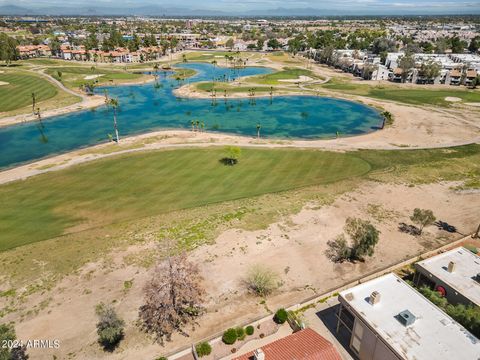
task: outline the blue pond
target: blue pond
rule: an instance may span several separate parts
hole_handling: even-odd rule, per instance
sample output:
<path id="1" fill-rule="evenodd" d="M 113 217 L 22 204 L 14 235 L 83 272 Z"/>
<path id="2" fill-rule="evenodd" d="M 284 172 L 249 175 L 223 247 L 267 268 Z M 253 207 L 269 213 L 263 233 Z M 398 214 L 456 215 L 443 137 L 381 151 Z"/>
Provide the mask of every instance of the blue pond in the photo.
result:
<path id="1" fill-rule="evenodd" d="M 381 124 L 381 118 L 376 110 L 358 103 L 324 97 L 302 96 L 267 97 L 252 99 L 224 99 L 221 93 L 215 101 L 208 99 L 183 99 L 175 96 L 172 91 L 185 83 L 171 78 L 165 74 L 161 74 L 157 87 L 152 83 L 141 85 L 107 87 L 110 97 L 118 97 L 120 105 L 118 113 L 118 125 L 120 137 L 162 129 L 191 128 L 191 120 L 199 120 L 204 123 L 206 131 L 221 132 L 255 136 L 257 123 L 261 124 L 261 136 L 271 138 L 294 139 L 313 139 L 334 137 L 337 131 L 343 136 L 361 134 L 373 131 Z M 108 141 L 108 135 L 113 133 L 112 109 L 103 106 L 98 108 L 44 119 L 41 123 L 37 122 L 26 123 L 0 128 L 0 168 L 9 167 L 80 148 Z M 203 63 L 188 63 L 180 66 L 197 70 L 196 75 L 190 78 L 188 82 L 206 81 L 214 78 L 230 80 L 243 76 L 269 73 L 271 69 L 260 67 L 252 67 L 234 70 L 216 67 Z M 96 92 L 101 93 L 105 90 L 98 88 Z"/>

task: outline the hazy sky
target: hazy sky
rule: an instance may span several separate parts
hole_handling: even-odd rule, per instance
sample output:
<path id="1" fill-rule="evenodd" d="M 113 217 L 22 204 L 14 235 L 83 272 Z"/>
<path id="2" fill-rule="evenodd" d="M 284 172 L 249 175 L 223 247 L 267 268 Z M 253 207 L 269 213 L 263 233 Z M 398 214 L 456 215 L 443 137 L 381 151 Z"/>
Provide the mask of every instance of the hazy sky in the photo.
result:
<path id="1" fill-rule="evenodd" d="M 101 6 L 130 7 L 146 5 L 156 5 L 168 8 L 208 9 L 237 12 L 242 11 L 282 8 L 312 8 L 351 13 L 356 12 L 363 14 L 368 13 L 420 13 L 424 14 L 435 13 L 467 13 L 476 14 L 480 13 L 480 0 L 364 0 L 182 0 L 178 1 L 154 0 L 0 0 L 0 5 L 34 6 L 36 7 L 56 5 L 61 6 Z"/>

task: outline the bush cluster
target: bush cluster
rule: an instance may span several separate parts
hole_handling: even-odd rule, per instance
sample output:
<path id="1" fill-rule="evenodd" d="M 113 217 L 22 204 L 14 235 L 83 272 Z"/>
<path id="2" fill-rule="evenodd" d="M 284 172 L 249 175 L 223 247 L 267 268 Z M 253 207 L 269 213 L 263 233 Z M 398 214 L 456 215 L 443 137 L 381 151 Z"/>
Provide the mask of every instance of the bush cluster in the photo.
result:
<path id="1" fill-rule="evenodd" d="M 207 342 L 204 342 L 197 344 L 195 347 L 197 354 L 200 357 L 207 356 L 211 353 L 212 349 L 210 344 Z"/>
<path id="2" fill-rule="evenodd" d="M 288 314 L 286 310 L 282 308 L 278 310 L 277 310 L 276 314 L 275 312 L 274 321 L 278 324 L 282 324 L 286 322 L 288 317 Z"/>
<path id="3" fill-rule="evenodd" d="M 249 336 L 253 335 L 254 333 L 254 327 L 250 325 L 251 326 L 247 326 L 245 330 L 246 334 Z"/>
<path id="4" fill-rule="evenodd" d="M 228 328 L 224 333 L 222 337 L 222 340 L 225 344 L 230 345 L 231 345 L 235 343 L 237 339 L 237 333 L 236 329 L 232 328 Z"/>
<path id="5" fill-rule="evenodd" d="M 242 340 L 245 338 L 246 334 L 244 328 L 240 327 L 238 327 L 237 329 L 236 327 L 237 336 L 237 340 L 241 341 Z"/>
<path id="6" fill-rule="evenodd" d="M 105 303 L 100 303 L 96 308 L 96 313 L 99 319 L 97 326 L 98 342 L 107 350 L 111 350 L 115 348 L 122 339 L 124 335 L 124 321 L 120 319 L 113 308 L 109 305 L 103 304 Z"/>

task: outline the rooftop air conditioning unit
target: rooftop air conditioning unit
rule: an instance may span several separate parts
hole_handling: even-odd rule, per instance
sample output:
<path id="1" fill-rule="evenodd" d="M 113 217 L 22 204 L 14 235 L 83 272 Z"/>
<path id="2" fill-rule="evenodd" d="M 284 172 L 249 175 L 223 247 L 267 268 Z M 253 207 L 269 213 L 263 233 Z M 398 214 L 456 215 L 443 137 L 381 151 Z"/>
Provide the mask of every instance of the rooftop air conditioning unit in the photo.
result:
<path id="1" fill-rule="evenodd" d="M 455 263 L 452 261 L 450 261 L 448 265 L 448 268 L 447 269 L 449 273 L 453 273 L 455 269 Z"/>
<path id="2" fill-rule="evenodd" d="M 373 291 L 370 296 L 369 299 L 369 303 L 372 305 L 374 305 L 380 302 L 381 296 L 379 292 L 377 291 Z"/>
<path id="3" fill-rule="evenodd" d="M 411 325 L 415 322 L 416 318 L 409 310 L 405 310 L 401 312 L 396 316 L 397 320 L 405 326 L 407 326 Z"/>
<path id="4" fill-rule="evenodd" d="M 261 348 L 254 350 L 254 360 L 265 360 L 265 355 Z"/>

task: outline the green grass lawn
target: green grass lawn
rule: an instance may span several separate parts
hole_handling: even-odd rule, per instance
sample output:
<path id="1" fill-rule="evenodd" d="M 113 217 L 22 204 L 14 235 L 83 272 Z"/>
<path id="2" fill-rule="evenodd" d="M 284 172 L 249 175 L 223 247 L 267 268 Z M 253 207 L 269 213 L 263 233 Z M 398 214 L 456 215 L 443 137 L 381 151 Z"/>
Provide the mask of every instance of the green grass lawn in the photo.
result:
<path id="1" fill-rule="evenodd" d="M 127 154 L 99 160 L 67 169 L 37 176 L 26 180 L 0 186 L 0 251 L 78 231 L 95 228 L 184 209 L 188 209 L 210 204 L 310 186 L 364 177 L 390 182 L 404 181 L 411 184 L 434 182 L 448 180 L 462 180 L 478 186 L 480 175 L 480 144 L 448 149 L 387 151 L 364 150 L 348 153 L 338 153 L 325 151 L 278 149 L 272 150 L 244 149 L 239 163 L 232 167 L 223 165 L 218 161 L 225 155 L 222 148 L 168 150 Z"/>
<path id="2" fill-rule="evenodd" d="M 284 70 L 265 75 L 261 75 L 257 76 L 249 77 L 247 81 L 261 84 L 270 85 L 276 85 L 281 84 L 285 85 L 289 83 L 279 81 L 282 80 L 292 80 L 297 79 L 301 76 L 307 76 L 313 79 L 318 79 L 319 77 L 314 74 L 309 70 L 298 68 L 287 68 Z"/>
<path id="3" fill-rule="evenodd" d="M 421 89 L 384 89 L 374 88 L 369 91 L 368 96 L 379 99 L 390 100 L 416 105 L 424 105 L 424 104 L 440 106 L 448 106 L 453 103 L 445 101 L 445 97 L 457 97 L 461 99 L 465 102 L 480 102 L 480 91 L 476 90 L 455 90 L 451 89 L 439 90 L 427 89 L 429 88 Z"/>
<path id="4" fill-rule="evenodd" d="M 370 165 L 365 161 L 352 155 L 329 152 L 290 150 L 260 150 L 244 149 L 239 164 L 232 167 L 223 165 L 219 161 L 224 155 L 224 150 L 220 148 L 205 149 L 188 149 L 130 154 L 97 161 L 62 171 L 45 174 L 20 182 L 0 186 L 0 230 L 0 251 L 58 236 L 70 231 L 80 230 L 186 208 L 190 208 L 223 201 L 243 198 L 317 184 L 327 183 L 363 175 L 369 171 Z"/>
<path id="5" fill-rule="evenodd" d="M 109 69 L 102 67 L 95 67 L 93 70 L 91 67 L 72 66 L 68 67 L 49 67 L 45 72 L 58 80 L 70 88 L 77 88 L 84 84 L 93 82 L 98 79 L 99 84 L 105 84 L 117 81 L 123 82 L 124 81 L 131 81 L 140 79 L 143 75 L 126 72 L 119 68 L 114 70 Z M 94 79 L 85 79 L 86 76 L 102 75 Z M 60 71 L 61 76 L 58 75 Z"/>
<path id="6" fill-rule="evenodd" d="M 204 51 L 187 52 L 186 55 L 185 53 L 187 61 L 204 62 L 210 62 L 216 60 L 219 66 L 227 66 L 225 55 L 232 56 L 237 56 L 237 53 L 234 51 L 210 51 L 206 50 Z M 261 57 L 259 53 L 252 52 L 246 51 L 248 52 L 240 52 L 239 57 L 243 59 L 253 59 Z"/>
<path id="7" fill-rule="evenodd" d="M 32 93 L 33 91 L 36 95 L 37 102 L 43 101 L 55 97 L 58 92 L 57 87 L 39 76 L 22 72 L 13 72 L 0 73 L 0 81 L 9 83 L 5 85 L 0 86 L 0 112 L 7 112 L 31 105 L 32 101 Z"/>
<path id="8" fill-rule="evenodd" d="M 189 78 L 193 76 L 197 73 L 194 69 L 184 68 L 182 68 L 180 64 L 177 68 L 176 66 L 173 70 L 174 70 L 174 74 L 173 74 L 169 77 L 179 80 L 183 80 Z"/>
<path id="9" fill-rule="evenodd" d="M 322 88 L 341 92 L 384 100 L 388 100 L 415 105 L 433 105 L 447 107 L 453 104 L 445 100 L 446 97 L 456 97 L 460 98 L 465 102 L 480 102 L 480 90 L 470 90 L 462 87 L 454 88 L 446 86 L 445 89 L 433 89 L 426 85 L 422 88 L 404 88 L 394 85 L 371 86 L 366 84 L 360 84 L 347 82 L 337 79 L 333 79 L 326 84 L 321 85 Z"/>

